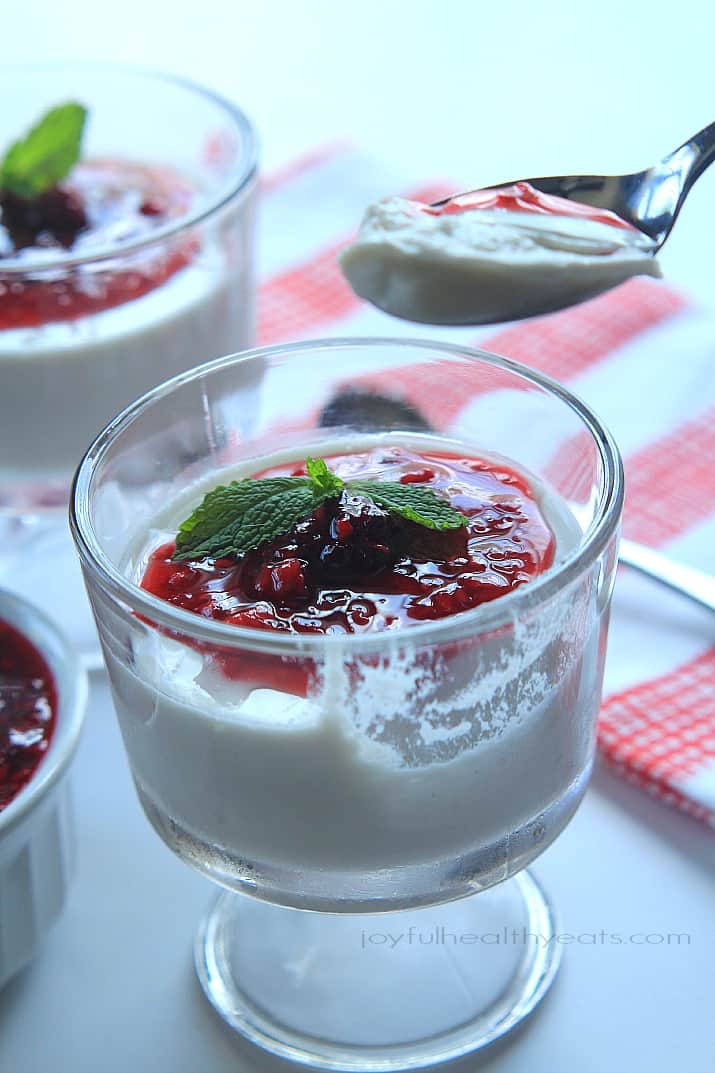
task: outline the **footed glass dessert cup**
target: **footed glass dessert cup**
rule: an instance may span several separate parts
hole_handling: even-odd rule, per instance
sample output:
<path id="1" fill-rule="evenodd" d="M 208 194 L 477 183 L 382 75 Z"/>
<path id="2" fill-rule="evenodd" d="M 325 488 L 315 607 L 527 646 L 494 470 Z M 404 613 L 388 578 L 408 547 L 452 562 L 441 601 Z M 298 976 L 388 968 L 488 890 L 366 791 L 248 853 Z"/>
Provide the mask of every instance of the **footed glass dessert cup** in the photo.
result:
<path id="1" fill-rule="evenodd" d="M 88 662 L 101 665 L 98 643 L 67 530 L 66 513 L 72 476 L 88 444 L 117 412 L 155 385 L 209 358 L 252 345 L 254 338 L 254 273 L 253 240 L 256 191 L 256 140 L 250 123 L 236 107 L 200 87 L 152 72 L 105 63 L 47 64 L 7 67 L 0 77 L 4 98 L 14 103 L 0 118 L 0 156 L 51 109 L 73 100 L 88 109 L 78 162 L 57 190 L 70 190 L 86 216 L 77 233 L 63 233 L 74 217 L 54 219 L 67 203 L 45 209 L 33 202 L 10 201 L 0 189 L 0 529 L 0 583 L 23 593 L 58 619 Z"/>
<path id="2" fill-rule="evenodd" d="M 615 444 L 594 415 L 562 387 L 523 366 L 490 354 L 435 343 L 375 339 L 308 342 L 239 354 L 206 364 L 150 392 L 115 419 L 93 443 L 76 473 L 70 520 L 98 627 L 121 729 L 140 801 L 153 827 L 176 854 L 224 888 L 199 929 L 195 947 L 196 970 L 208 999 L 228 1025 L 270 1053 L 325 1069 L 382 1071 L 417 1068 L 479 1049 L 510 1030 L 532 1011 L 551 984 L 558 962 L 554 912 L 536 880 L 525 869 L 560 833 L 581 801 L 591 770 L 623 494 L 622 467 Z M 167 539 L 210 487 L 262 471 L 275 462 L 358 451 L 376 445 L 388 461 L 402 450 L 481 461 L 527 479 L 556 538 L 553 565 L 506 595 L 445 617 L 360 632 L 286 632 L 217 621 L 157 598 L 140 585 L 150 552 Z"/>

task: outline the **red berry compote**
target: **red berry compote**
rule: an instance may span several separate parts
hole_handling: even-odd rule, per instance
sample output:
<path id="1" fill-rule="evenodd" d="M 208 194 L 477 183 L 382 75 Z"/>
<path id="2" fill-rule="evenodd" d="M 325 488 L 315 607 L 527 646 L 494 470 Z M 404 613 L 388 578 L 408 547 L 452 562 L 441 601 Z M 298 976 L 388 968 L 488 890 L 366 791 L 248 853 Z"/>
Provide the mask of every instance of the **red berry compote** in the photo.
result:
<path id="1" fill-rule="evenodd" d="M 10 804 L 31 779 L 47 750 L 55 728 L 57 697 L 53 676 L 43 656 L 28 639 L 11 625 L 0 619 L 0 811 Z"/>
<path id="2" fill-rule="evenodd" d="M 154 231 L 188 212 L 196 200 L 196 188 L 184 177 L 171 169 L 145 165 L 120 159 L 98 159 L 79 162 L 66 181 L 31 200 L 0 191 L 0 260 L 21 269 L 26 264 L 35 270 L 33 275 L 14 284 L 5 280 L 0 288 L 0 330 L 40 327 L 60 321 L 72 321 L 136 299 L 164 283 L 170 276 L 188 263 L 197 245 L 189 237 L 168 251 L 160 251 L 132 266 L 109 272 L 82 272 L 79 268 L 63 280 L 56 267 L 69 255 L 90 258 L 119 244 L 150 239 Z"/>
<path id="3" fill-rule="evenodd" d="M 392 630 L 458 613 L 502 596 L 525 584 L 551 566 L 556 540 L 525 477 L 501 462 L 449 454 L 421 454 L 401 447 L 327 456 L 329 468 L 341 477 L 417 484 L 438 493 L 469 520 L 465 527 L 438 532 L 393 515 L 359 494 L 345 490 L 340 497 L 325 503 L 282 537 L 238 558 L 174 562 L 174 542 L 164 543 L 152 552 L 141 585 L 174 605 L 223 622 L 269 630 L 301 634 L 361 633 L 372 630 Z M 304 466 L 283 465 L 256 474 L 261 477 L 304 475 Z"/>

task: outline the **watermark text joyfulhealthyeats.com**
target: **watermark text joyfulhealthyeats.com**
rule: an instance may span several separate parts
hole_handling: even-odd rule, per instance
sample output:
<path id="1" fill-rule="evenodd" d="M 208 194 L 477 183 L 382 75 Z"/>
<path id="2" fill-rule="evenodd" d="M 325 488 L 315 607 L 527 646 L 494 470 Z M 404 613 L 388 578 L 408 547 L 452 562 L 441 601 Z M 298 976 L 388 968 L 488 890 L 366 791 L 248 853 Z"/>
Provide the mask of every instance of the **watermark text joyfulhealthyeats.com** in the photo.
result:
<path id="1" fill-rule="evenodd" d="M 429 929 L 421 929 L 411 926 L 405 931 L 391 933 L 387 932 L 361 930 L 361 948 L 382 947 L 394 949 L 400 946 L 521 945 L 533 944 L 543 947 L 555 944 L 564 945 L 572 944 L 594 946 L 618 945 L 679 946 L 691 946 L 692 934 L 684 932 L 636 932 L 628 934 L 603 930 L 577 933 L 559 932 L 544 934 L 530 931 L 526 928 L 504 928 L 496 932 L 454 932 L 444 926 L 438 925 Z"/>

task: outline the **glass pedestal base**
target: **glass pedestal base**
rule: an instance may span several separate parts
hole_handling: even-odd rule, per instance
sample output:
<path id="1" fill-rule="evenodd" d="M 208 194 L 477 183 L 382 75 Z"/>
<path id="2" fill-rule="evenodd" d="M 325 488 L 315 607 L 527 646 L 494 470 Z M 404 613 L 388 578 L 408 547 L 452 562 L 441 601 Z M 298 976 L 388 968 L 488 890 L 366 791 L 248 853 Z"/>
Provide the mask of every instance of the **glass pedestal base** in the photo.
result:
<path id="1" fill-rule="evenodd" d="M 195 944 L 196 970 L 207 998 L 227 1024 L 259 1047 L 282 1058 L 328 1070 L 368 1073 L 417 1069 L 479 1050 L 515 1028 L 541 1001 L 556 974 L 560 953 L 553 910 L 537 882 L 525 871 L 509 881 L 459 901 L 422 909 L 379 914 L 324 914 L 284 908 L 228 892 L 221 894 L 201 925 Z"/>

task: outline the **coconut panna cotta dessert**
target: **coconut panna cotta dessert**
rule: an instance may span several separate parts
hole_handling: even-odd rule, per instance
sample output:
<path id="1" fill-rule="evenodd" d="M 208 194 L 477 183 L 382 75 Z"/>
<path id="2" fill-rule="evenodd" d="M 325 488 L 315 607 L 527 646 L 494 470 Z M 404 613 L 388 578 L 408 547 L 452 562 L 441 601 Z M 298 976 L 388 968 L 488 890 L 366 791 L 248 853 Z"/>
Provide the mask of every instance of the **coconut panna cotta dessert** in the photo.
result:
<path id="1" fill-rule="evenodd" d="M 210 1002 L 232 1028 L 278 1056 L 338 1070 L 416 1068 L 467 1053 L 502 1034 L 533 1009 L 551 982 L 558 962 L 557 943 L 500 945 L 486 961 L 469 948 L 427 951 L 361 947 L 356 914 L 405 910 L 463 898 L 464 912 L 444 909 L 451 932 L 483 933 L 513 927 L 549 937 L 557 930 L 551 909 L 532 876 L 519 873 L 562 831 L 582 797 L 591 768 L 622 495 L 621 461 L 609 435 L 578 400 L 528 368 L 490 354 L 426 340 L 328 339 L 280 345 L 216 360 L 146 394 L 100 435 L 82 460 L 73 487 L 71 522 L 98 627 L 123 739 L 140 802 L 160 837 L 187 863 L 227 888 L 204 918 L 193 946 L 197 975 Z M 183 462 L 164 449 L 187 419 L 197 447 Z M 256 362 L 264 369 L 249 424 L 242 403 Z M 456 417 L 439 392 L 458 383 L 464 402 Z M 393 922 L 405 934 L 412 918 Z M 313 911 L 285 914 L 280 905 Z"/>
<path id="2" fill-rule="evenodd" d="M 160 834 L 182 857 L 225 884 L 289 904 L 332 909 L 373 902 L 389 907 L 432 901 L 495 883 L 523 867 L 559 833 L 581 799 L 590 770 L 602 670 L 602 628 L 589 577 L 573 584 L 536 610 L 474 623 L 464 615 L 514 595 L 554 569 L 579 543 L 582 531 L 562 499 L 535 477 L 498 456 L 478 455 L 429 435 L 395 441 L 362 435 L 352 441 L 323 439 L 319 458 L 287 450 L 223 469 L 190 485 L 143 525 L 122 556 L 122 573 L 146 593 L 196 619 L 194 627 L 163 624 L 144 608 L 134 619 L 129 640 L 101 597 L 94 613 L 104 616 L 103 641 L 119 719 L 141 803 Z M 236 631 L 236 642 L 224 645 L 203 636 L 206 623 L 220 623 Z"/>
<path id="3" fill-rule="evenodd" d="M 249 344 L 253 333 L 252 229 L 255 164 L 250 129 L 240 130 L 243 118 L 201 91 L 158 77 L 110 69 L 93 75 L 97 99 L 62 101 L 35 117 L 24 134 L 18 129 L 0 164 L 0 506 L 43 505 L 66 496 L 70 475 L 97 431 L 132 400 L 157 383 L 204 360 Z M 185 147 L 201 142 L 195 169 L 173 164 L 160 129 L 145 149 L 145 157 L 133 156 L 134 129 L 153 121 L 154 111 L 167 108 L 171 92 L 186 118 Z M 191 104 L 211 109 L 214 128 L 198 134 Z M 233 148 L 225 128 L 235 121 L 238 125 Z M 29 82 L 28 100 L 37 88 Z"/>
<path id="4" fill-rule="evenodd" d="M 654 241 L 613 213 L 543 193 L 524 181 L 509 186 L 475 191 L 432 206 L 394 196 L 383 199 L 368 207 L 355 241 L 340 256 L 341 269 L 355 293 L 390 314 L 412 321 L 434 324 L 473 325 L 504 321 L 548 312 L 593 297 L 635 275 L 660 276 Z"/>

